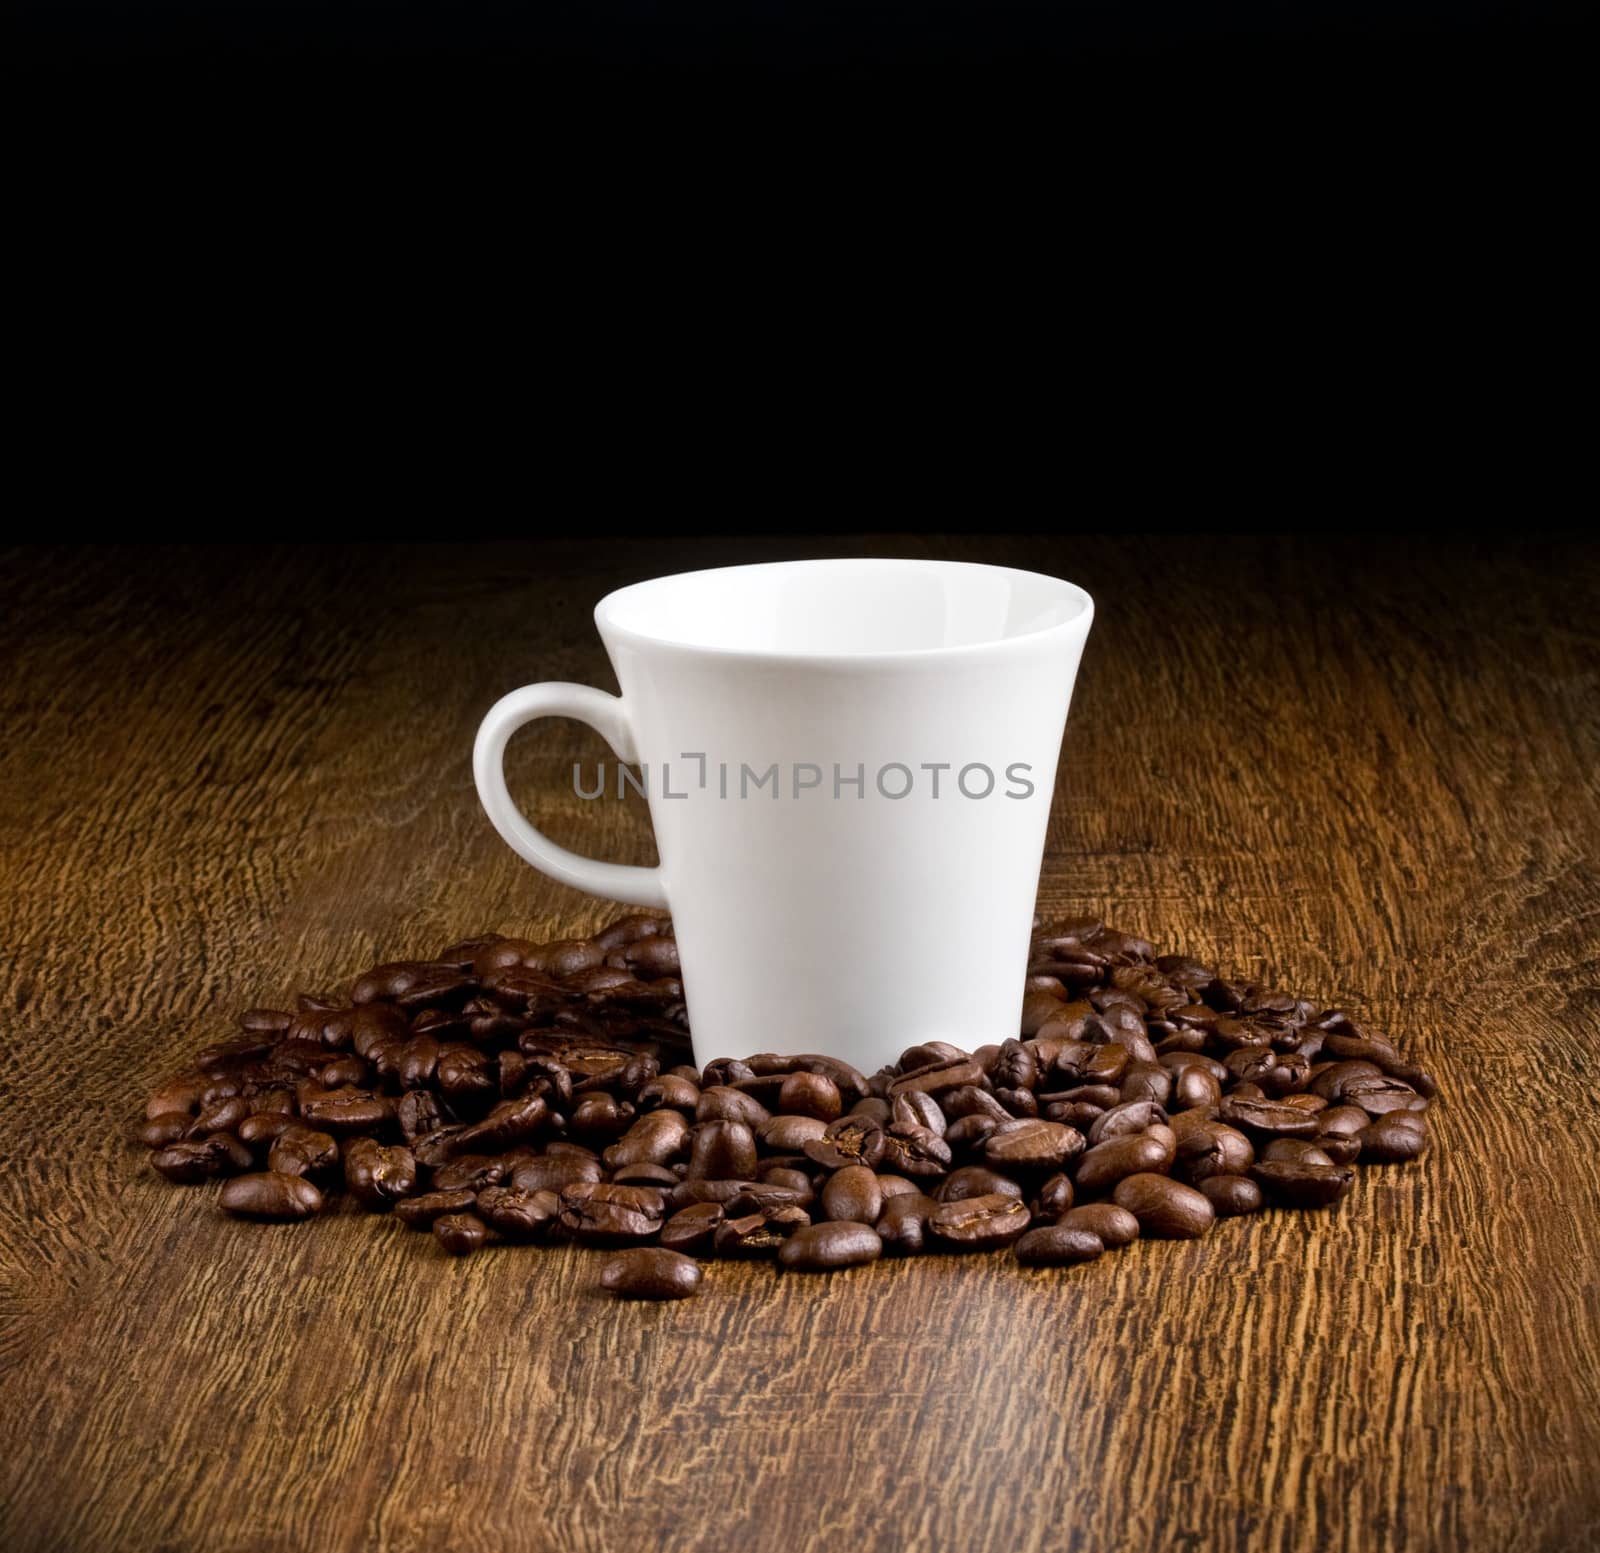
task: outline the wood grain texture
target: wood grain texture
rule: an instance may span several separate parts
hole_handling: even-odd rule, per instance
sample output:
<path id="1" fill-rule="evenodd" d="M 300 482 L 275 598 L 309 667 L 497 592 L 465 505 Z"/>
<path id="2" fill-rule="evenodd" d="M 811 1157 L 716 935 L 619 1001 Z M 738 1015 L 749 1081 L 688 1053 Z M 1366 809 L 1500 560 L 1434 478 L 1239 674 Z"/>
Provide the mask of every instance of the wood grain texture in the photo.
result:
<path id="1" fill-rule="evenodd" d="M 0 1543 L 21 1553 L 686 1549 L 1031 1550 L 1567 1550 L 1600 1538 L 1600 565 L 1593 547 L 1506 542 L 1484 550 L 1386 542 L 897 539 L 754 543 L 731 540 L 374 552 L 6 554 L 0 622 L 0 992 L 7 1015 L 0 1079 Z M 594 929 L 610 911 L 522 866 L 478 812 L 468 762 L 476 719 L 503 689 L 542 677 L 612 684 L 588 611 L 610 586 L 691 565 L 801 553 L 922 553 L 1029 565 L 1083 582 L 1100 604 L 1068 731 L 1040 898 L 1046 915 L 1092 913 L 1240 973 L 1353 1002 L 1440 1075 L 1435 1151 L 1416 1167 L 1370 1171 L 1332 1215 L 1272 1214 L 1063 1272 L 1024 1272 L 1005 1257 L 884 1263 L 826 1280 L 782 1280 L 765 1267 L 712 1264 L 700 1298 L 662 1309 L 615 1304 L 599 1293 L 593 1254 L 509 1249 L 451 1262 L 426 1238 L 346 1212 L 307 1228 L 227 1222 L 208 1191 L 167 1187 L 128 1138 L 147 1089 L 246 1007 L 489 927 L 541 939 Z M 626 862 L 654 857 L 641 808 L 572 798 L 570 762 L 603 753 L 586 730 L 548 723 L 515 741 L 512 783 L 559 841 Z"/>

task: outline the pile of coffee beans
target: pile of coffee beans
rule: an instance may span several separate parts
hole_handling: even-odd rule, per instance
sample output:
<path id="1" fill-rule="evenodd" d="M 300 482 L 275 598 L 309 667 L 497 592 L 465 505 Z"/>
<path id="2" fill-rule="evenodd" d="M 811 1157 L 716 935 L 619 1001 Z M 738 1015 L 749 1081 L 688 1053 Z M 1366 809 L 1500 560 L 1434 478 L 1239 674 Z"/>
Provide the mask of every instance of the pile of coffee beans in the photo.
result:
<path id="1" fill-rule="evenodd" d="M 828 1272 L 891 1256 L 1009 1250 L 1024 1267 L 1078 1264 L 1144 1236 L 1190 1238 L 1268 1205 L 1326 1210 L 1351 1192 L 1358 1164 L 1406 1162 L 1424 1151 L 1434 1079 L 1342 1010 L 1235 979 L 1092 920 L 1036 929 L 1018 1038 L 967 1052 L 937 1041 L 909 1047 L 896 1065 L 868 1077 L 835 1057 L 759 1054 L 693 1067 L 671 920 L 632 914 L 588 939 L 542 944 L 491 935 L 456 943 L 429 960 L 380 964 L 355 980 L 347 995 L 301 995 L 294 1010 L 249 1009 L 237 1035 L 208 1047 L 150 1098 L 141 1134 L 156 1172 L 181 1185 L 222 1179 L 221 1208 L 244 1219 L 310 1220 L 340 1194 L 461 1256 L 490 1244 L 571 1241 L 612 1250 L 599 1282 L 621 1297 L 679 1299 L 700 1288 L 702 1258 L 769 1259 L 790 1272 Z"/>

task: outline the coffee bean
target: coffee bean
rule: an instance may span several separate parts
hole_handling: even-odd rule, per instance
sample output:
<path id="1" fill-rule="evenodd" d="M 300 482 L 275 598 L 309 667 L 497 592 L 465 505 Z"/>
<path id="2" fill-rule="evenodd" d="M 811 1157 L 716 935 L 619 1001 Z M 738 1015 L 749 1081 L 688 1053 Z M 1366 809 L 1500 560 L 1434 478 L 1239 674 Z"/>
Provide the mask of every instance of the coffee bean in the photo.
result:
<path id="1" fill-rule="evenodd" d="M 157 1151 L 150 1157 L 153 1168 L 167 1179 L 178 1184 L 197 1184 L 222 1176 L 249 1170 L 254 1161 L 248 1148 L 230 1134 L 219 1133 L 205 1139 L 180 1142 Z"/>
<path id="2" fill-rule="evenodd" d="M 769 1258 L 775 1256 L 787 1237 L 810 1225 L 809 1214 L 796 1206 L 786 1206 L 737 1214 L 727 1214 L 713 1234 L 713 1249 L 717 1255 L 743 1259 Z"/>
<path id="3" fill-rule="evenodd" d="M 824 1137 L 828 1125 L 816 1117 L 780 1115 L 768 1118 L 757 1130 L 761 1143 L 768 1148 L 784 1152 L 803 1152 L 807 1142 Z"/>
<path id="4" fill-rule="evenodd" d="M 1065 1173 L 1057 1173 L 1044 1182 L 1032 1207 L 1032 1212 L 1035 1219 L 1046 1222 L 1057 1221 L 1073 1207 L 1075 1193 L 1071 1180 Z"/>
<path id="5" fill-rule="evenodd" d="M 697 1293 L 702 1278 L 702 1268 L 690 1257 L 669 1249 L 641 1248 L 621 1252 L 609 1259 L 601 1272 L 601 1286 L 621 1298 L 655 1300 L 682 1299 Z"/>
<path id="6" fill-rule="evenodd" d="M 879 1125 L 865 1117 L 847 1116 L 827 1126 L 822 1138 L 808 1140 L 804 1145 L 804 1152 L 808 1158 L 828 1169 L 835 1170 L 858 1164 L 873 1168 L 884 1158 L 885 1134 Z"/>
<path id="7" fill-rule="evenodd" d="M 940 1205 L 932 1198 L 920 1193 L 895 1195 L 886 1202 L 874 1228 L 888 1252 L 900 1254 L 916 1254 L 924 1249 L 926 1223 Z"/>
<path id="8" fill-rule="evenodd" d="M 1138 1173 L 1125 1178 L 1118 1183 L 1113 1194 L 1113 1203 L 1133 1213 L 1144 1235 L 1165 1238 L 1198 1238 L 1210 1228 L 1214 1218 L 1213 1206 L 1202 1193 L 1168 1177 L 1151 1173 Z"/>
<path id="9" fill-rule="evenodd" d="M 1426 1149 L 1428 1142 L 1427 1122 L 1422 1114 L 1408 1110 L 1397 1110 L 1382 1115 L 1355 1134 L 1362 1162 L 1397 1163 L 1416 1158 Z"/>
<path id="10" fill-rule="evenodd" d="M 835 1221 L 854 1221 L 870 1226 L 876 1222 L 883 1207 L 882 1191 L 875 1173 L 864 1166 L 850 1166 L 833 1174 L 822 1189 L 821 1201 L 824 1218 Z"/>
<path id="11" fill-rule="evenodd" d="M 529 1193 L 548 1189 L 558 1193 L 566 1187 L 581 1182 L 600 1182 L 604 1174 L 600 1161 L 591 1156 L 549 1153 L 525 1159 L 514 1164 L 508 1183 Z"/>
<path id="12" fill-rule="evenodd" d="M 1350 1166 L 1296 1162 L 1259 1163 L 1252 1168 L 1251 1176 L 1274 1202 L 1297 1208 L 1318 1208 L 1332 1205 L 1348 1193 L 1354 1183 L 1355 1173 Z"/>
<path id="13" fill-rule="evenodd" d="M 463 1256 L 480 1248 L 488 1239 L 487 1225 L 473 1211 L 444 1214 L 432 1223 L 432 1232 L 439 1245 L 451 1256 Z"/>
<path id="14" fill-rule="evenodd" d="M 353 1196 L 371 1211 L 383 1211 L 415 1190 L 418 1174 L 415 1160 L 409 1150 L 400 1146 L 386 1147 L 368 1137 L 358 1137 L 347 1144 L 344 1151 L 344 1180 Z"/>
<path id="15" fill-rule="evenodd" d="M 1091 1260 L 1101 1255 L 1105 1248 L 1099 1237 L 1087 1229 L 1056 1224 L 1030 1229 L 1014 1243 L 1013 1254 L 1021 1265 L 1035 1267 L 1061 1266 Z"/>
<path id="16" fill-rule="evenodd" d="M 1020 1200 L 1024 1197 L 1023 1189 L 1019 1182 L 986 1167 L 969 1166 L 957 1169 L 944 1178 L 932 1195 L 939 1203 L 957 1202 L 981 1196 L 1001 1195 Z"/>
<path id="17" fill-rule="evenodd" d="M 696 1130 L 690 1155 L 688 1173 L 690 1179 L 717 1179 L 746 1178 L 754 1175 L 757 1167 L 756 1141 L 749 1125 L 741 1121 L 720 1119 L 704 1123 Z"/>
<path id="18" fill-rule="evenodd" d="M 838 1118 L 843 1109 L 839 1088 L 830 1078 L 807 1072 L 796 1072 L 785 1076 L 780 1087 L 777 1110 L 785 1114 L 810 1116 L 827 1123 Z"/>
<path id="19" fill-rule="evenodd" d="M 1084 1137 L 1074 1129 L 1049 1120 L 1019 1120 L 998 1126 L 984 1143 L 984 1157 L 987 1164 L 999 1170 L 1027 1170 L 1048 1171 L 1057 1169 L 1068 1160 L 1084 1151 Z"/>
<path id="20" fill-rule="evenodd" d="M 1075 1187 L 1081 1193 L 1107 1192 L 1126 1176 L 1165 1169 L 1171 1162 L 1171 1155 L 1161 1139 L 1142 1133 L 1112 1138 L 1091 1148 L 1078 1158 L 1073 1174 Z"/>
<path id="21" fill-rule="evenodd" d="M 548 1190 L 529 1191 L 513 1186 L 495 1185 L 477 1192 L 475 1206 L 478 1216 L 489 1226 L 507 1239 L 529 1241 L 543 1238 L 557 1219 L 560 1206 L 559 1194 Z"/>
<path id="22" fill-rule="evenodd" d="M 716 1231 L 724 1220 L 725 1212 L 723 1205 L 716 1203 L 697 1203 L 681 1209 L 665 1221 L 660 1233 L 661 1246 L 691 1255 L 704 1255 L 711 1251 Z"/>
<path id="23" fill-rule="evenodd" d="M 574 1238 L 595 1244 L 619 1244 L 647 1238 L 659 1230 L 665 1217 L 665 1197 L 658 1189 L 580 1182 L 565 1187 L 560 1194 L 560 1223 Z"/>
<path id="24" fill-rule="evenodd" d="M 271 1144 L 268 1155 L 269 1170 L 284 1174 L 302 1176 L 325 1174 L 337 1168 L 340 1158 L 338 1144 L 331 1135 L 300 1124 L 292 1124 L 281 1132 Z"/>
<path id="25" fill-rule="evenodd" d="M 330 1092 L 302 1104 L 301 1113 L 304 1120 L 319 1130 L 339 1135 L 373 1130 L 395 1116 L 395 1101 L 385 1096 L 377 1096 L 359 1089 L 349 1088 Z"/>
<path id="26" fill-rule="evenodd" d="M 795 1272 L 826 1272 L 875 1261 L 883 1252 L 883 1243 L 870 1224 L 847 1221 L 833 1221 L 802 1227 L 786 1239 L 778 1253 L 779 1262 L 787 1270 Z"/>
<path id="27" fill-rule="evenodd" d="M 459 1189 L 426 1193 L 397 1201 L 394 1207 L 394 1217 L 410 1229 L 427 1231 L 440 1216 L 470 1211 L 475 1207 L 476 1195 L 472 1190 Z"/>
<path id="28" fill-rule="evenodd" d="M 1121 1248 L 1140 1238 L 1140 1221 L 1126 1209 L 1107 1202 L 1101 1202 L 1074 1207 L 1061 1215 L 1057 1222 L 1062 1227 L 1086 1231 L 1095 1235 L 1107 1249 Z"/>
<path id="29" fill-rule="evenodd" d="M 265 1221 L 292 1221 L 308 1218 L 321 1210 L 323 1195 L 314 1184 L 300 1176 L 268 1171 L 237 1176 L 224 1185 L 219 1201 L 223 1210 L 235 1216 Z"/>
<path id="30" fill-rule="evenodd" d="M 927 1221 L 926 1231 L 947 1250 L 978 1251 L 998 1248 L 1011 1244 L 1029 1227 L 1030 1215 L 1025 1204 L 1015 1198 L 994 1194 L 940 1205 Z"/>
<path id="31" fill-rule="evenodd" d="M 1210 1203 L 1217 1217 L 1231 1217 L 1245 1215 L 1258 1211 L 1264 1205 L 1264 1195 L 1256 1182 L 1243 1175 L 1212 1175 L 1200 1181 L 1197 1187 Z"/>

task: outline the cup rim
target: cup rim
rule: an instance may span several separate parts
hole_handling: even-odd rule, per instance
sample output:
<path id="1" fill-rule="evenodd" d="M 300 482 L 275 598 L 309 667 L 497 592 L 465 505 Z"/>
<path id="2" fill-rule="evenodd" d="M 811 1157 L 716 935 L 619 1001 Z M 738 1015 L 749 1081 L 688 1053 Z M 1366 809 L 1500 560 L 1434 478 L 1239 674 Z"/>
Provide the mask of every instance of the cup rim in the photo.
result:
<path id="1" fill-rule="evenodd" d="M 594 620 L 604 639 L 623 641 L 651 651 L 715 658 L 811 665 L 916 663 L 1001 654 L 1026 644 L 1035 646 L 1053 638 L 1085 635 L 1095 615 L 1093 597 L 1079 585 L 1047 573 L 985 563 L 916 558 L 855 556 L 735 564 L 666 574 L 624 586 L 605 595 L 594 607 Z M 622 625 L 614 616 L 619 602 L 662 584 L 694 577 L 743 572 L 825 569 L 865 564 L 925 571 L 995 573 L 1046 583 L 1078 607 L 1067 618 L 1043 627 L 979 642 L 918 648 L 817 652 L 787 648 L 733 647 L 691 642 Z"/>

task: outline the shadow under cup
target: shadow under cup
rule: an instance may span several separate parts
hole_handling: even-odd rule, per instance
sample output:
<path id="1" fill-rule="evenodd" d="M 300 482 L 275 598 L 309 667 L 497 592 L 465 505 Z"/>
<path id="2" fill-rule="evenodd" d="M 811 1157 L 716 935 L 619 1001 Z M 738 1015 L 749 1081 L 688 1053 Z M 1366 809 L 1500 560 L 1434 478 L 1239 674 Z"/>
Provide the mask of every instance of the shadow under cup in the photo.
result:
<path id="1" fill-rule="evenodd" d="M 697 1062 L 756 1053 L 826 1052 L 870 1073 L 914 1044 L 938 1039 L 968 1049 L 1017 1035 L 1034 903 L 1063 727 L 1094 605 L 1079 587 L 1041 574 L 959 563 L 856 560 L 782 563 L 685 574 L 626 587 L 602 600 L 594 613 L 623 692 L 620 701 L 580 687 L 531 687 L 504 699 L 479 732 L 479 787 L 496 826 L 526 858 L 571 883 L 635 903 L 666 905 L 674 917 Z M 555 848 L 521 819 L 496 810 L 500 728 L 553 712 L 586 717 L 642 772 L 661 860 L 657 871 L 594 863 Z"/>

